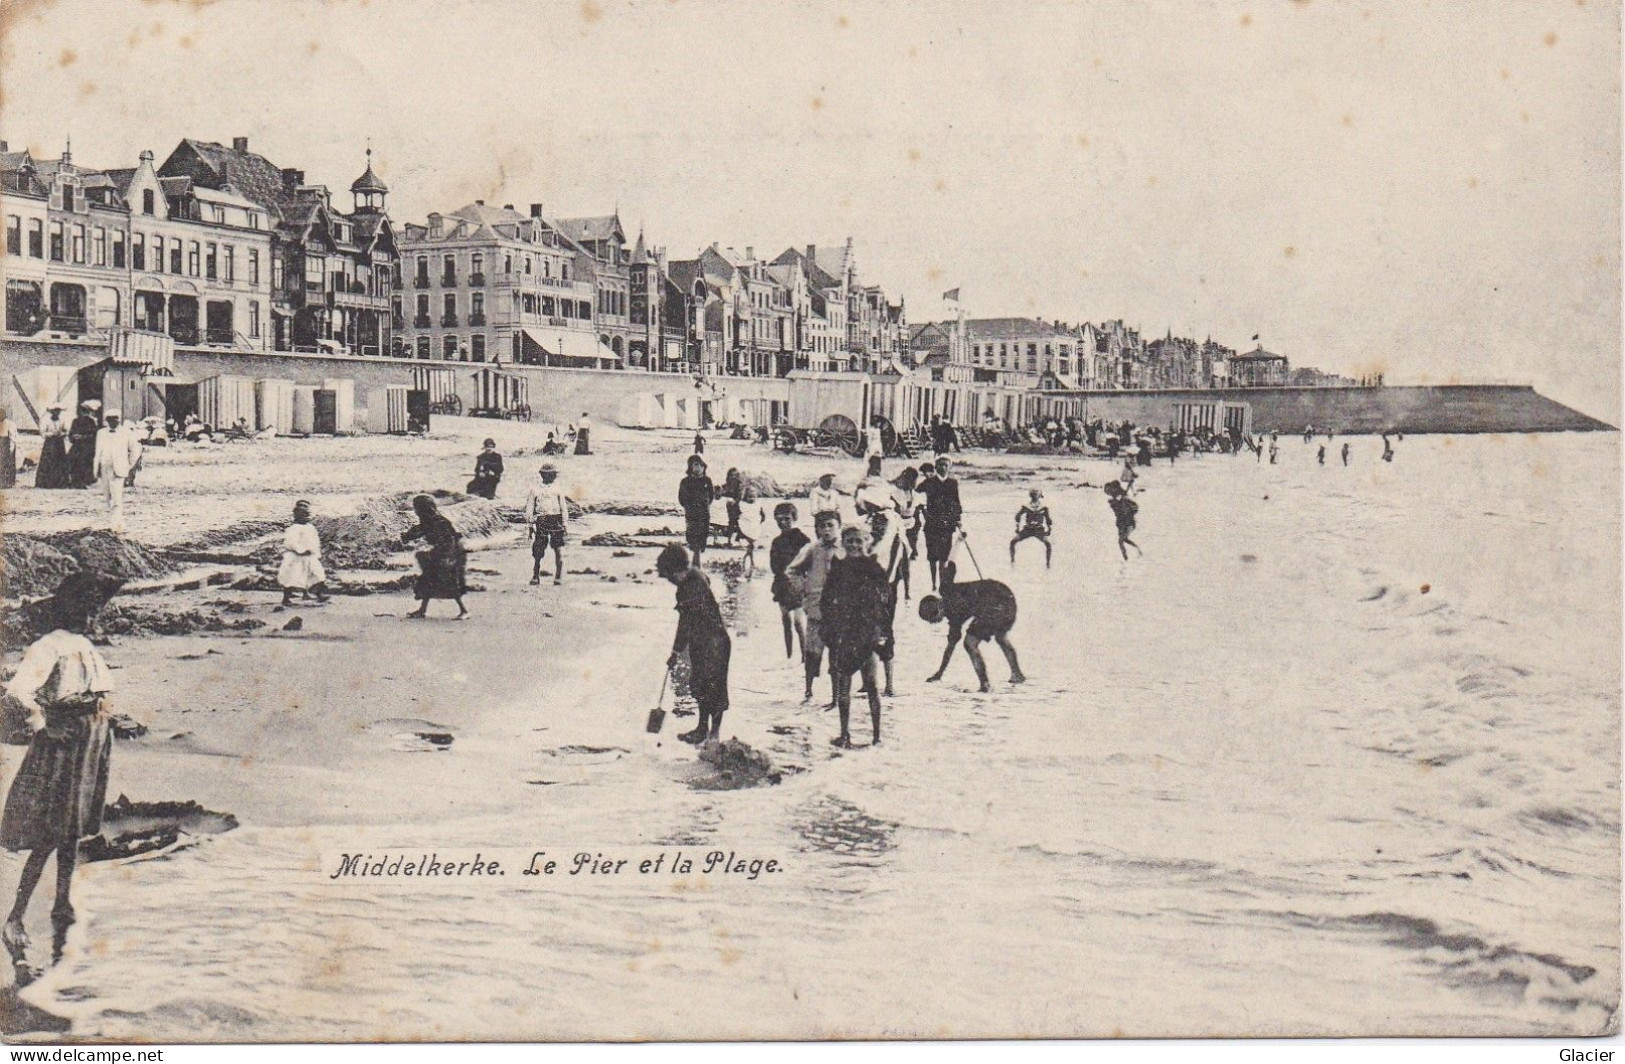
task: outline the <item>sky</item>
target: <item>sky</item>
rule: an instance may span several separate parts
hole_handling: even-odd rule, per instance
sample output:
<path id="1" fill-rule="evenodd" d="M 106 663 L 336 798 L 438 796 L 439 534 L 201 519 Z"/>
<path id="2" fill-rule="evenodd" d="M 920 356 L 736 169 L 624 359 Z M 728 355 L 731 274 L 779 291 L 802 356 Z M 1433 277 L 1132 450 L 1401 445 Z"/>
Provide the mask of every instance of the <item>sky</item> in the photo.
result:
<path id="1" fill-rule="evenodd" d="M 861 278 L 906 298 L 910 321 L 947 317 L 942 292 L 959 287 L 967 314 L 1126 322 L 1149 335 L 1182 334 L 1279 352 L 1300 363 L 1351 374 L 1383 371 L 1388 382 L 1520 381 L 1614 424 L 1620 424 L 1620 11 L 1606 0 L 1186 0 L 798 2 L 767 0 L 437 0 L 0 0 L 0 138 L 52 158 L 71 134 L 75 163 L 130 167 L 144 148 L 163 158 L 183 136 L 224 142 L 247 135 L 252 149 L 329 187 L 345 202 L 370 140 L 398 224 L 481 199 L 568 216 L 611 212 L 680 259 L 713 242 L 762 255 L 853 237 Z"/>

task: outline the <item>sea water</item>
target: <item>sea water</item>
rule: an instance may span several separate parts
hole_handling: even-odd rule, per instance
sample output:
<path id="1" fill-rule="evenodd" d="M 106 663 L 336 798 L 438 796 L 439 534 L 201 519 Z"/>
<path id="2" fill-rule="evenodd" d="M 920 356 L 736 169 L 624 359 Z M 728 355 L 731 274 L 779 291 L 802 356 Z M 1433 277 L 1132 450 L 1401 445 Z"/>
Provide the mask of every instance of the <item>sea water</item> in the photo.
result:
<path id="1" fill-rule="evenodd" d="M 1593 1033 L 1611 1029 L 1619 996 L 1620 444 L 1617 435 L 1410 438 L 1380 462 L 1380 443 L 1283 440 L 1278 466 L 1250 455 L 1191 457 L 1143 471 L 1136 556 L 1120 559 L 1101 483 L 1114 469 L 1062 458 L 1000 464 L 1000 475 L 962 483 L 970 550 L 958 568 L 1010 583 L 1021 603 L 1014 639 L 1030 683 L 1014 688 L 995 648 L 985 696 L 961 655 L 932 686 L 944 635 L 903 606 L 898 621 L 897 696 L 887 701 L 885 743 L 837 753 L 834 717 L 802 705 L 764 579 L 738 582 L 730 734 L 747 739 L 786 772 L 782 783 L 747 790 L 704 789 L 686 746 L 642 736 L 644 702 L 611 682 L 584 695 L 564 742 L 494 715 L 486 731 L 435 755 L 402 755 L 401 785 L 410 785 L 413 756 L 472 759 L 466 787 L 530 788 L 524 816 L 413 824 L 241 829 L 157 861 L 86 869 L 77 888 L 85 943 L 24 996 L 72 1020 L 76 1036 L 163 1040 Z M 323 857 L 363 847 L 737 855 L 785 870 L 757 878 L 601 876 L 591 884 L 342 884 Z M 1039 486 L 1056 520 L 1054 568 L 1026 542 L 1013 569 L 1007 551 L 1016 509 Z M 608 622 L 647 626 L 637 652 L 657 663 L 670 636 L 669 587 L 626 589 L 661 609 Z M 860 746 L 869 730 L 861 698 L 853 721 Z"/>

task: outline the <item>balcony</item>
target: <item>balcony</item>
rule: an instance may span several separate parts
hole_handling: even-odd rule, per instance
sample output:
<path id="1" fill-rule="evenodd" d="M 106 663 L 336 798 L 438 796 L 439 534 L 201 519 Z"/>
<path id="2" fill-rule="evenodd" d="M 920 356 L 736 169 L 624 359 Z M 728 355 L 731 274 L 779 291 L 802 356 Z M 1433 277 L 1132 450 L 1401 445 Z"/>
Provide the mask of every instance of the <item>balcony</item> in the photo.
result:
<path id="1" fill-rule="evenodd" d="M 413 318 L 413 327 L 422 329 L 431 327 L 432 323 L 430 316 L 426 315 L 418 315 Z"/>
<path id="2" fill-rule="evenodd" d="M 480 327 L 487 325 L 487 318 L 485 314 L 481 313 L 470 313 L 468 324 L 472 327 Z"/>
<path id="3" fill-rule="evenodd" d="M 456 287 L 458 283 L 455 273 L 444 273 L 439 281 L 442 288 L 449 288 Z"/>
<path id="4" fill-rule="evenodd" d="M 482 272 L 472 272 L 469 277 L 469 285 L 473 287 L 484 287 L 486 284 L 486 275 Z"/>
<path id="5" fill-rule="evenodd" d="M 455 327 L 460 323 L 457 314 L 443 314 L 440 320 L 441 327 Z"/>
<path id="6" fill-rule="evenodd" d="M 87 318 L 82 315 L 73 315 L 51 314 L 49 318 L 48 327 L 50 331 L 67 333 L 71 335 L 82 335 L 88 331 L 88 325 Z"/>

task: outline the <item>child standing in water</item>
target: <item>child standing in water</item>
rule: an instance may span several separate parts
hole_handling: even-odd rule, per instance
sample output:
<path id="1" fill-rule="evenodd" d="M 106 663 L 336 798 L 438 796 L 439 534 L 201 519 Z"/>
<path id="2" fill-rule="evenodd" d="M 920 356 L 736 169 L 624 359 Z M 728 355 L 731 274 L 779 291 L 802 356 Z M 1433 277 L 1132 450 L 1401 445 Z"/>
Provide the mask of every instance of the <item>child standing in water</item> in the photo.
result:
<path id="1" fill-rule="evenodd" d="M 1016 544 L 1027 538 L 1036 538 L 1044 545 L 1046 552 L 1046 568 L 1050 567 L 1052 556 L 1052 545 L 1049 538 L 1052 528 L 1052 520 L 1049 512 L 1043 501 L 1043 493 L 1038 489 L 1031 489 L 1029 502 L 1021 507 L 1016 514 L 1016 533 L 1009 546 L 1011 565 L 1015 563 Z"/>
<path id="2" fill-rule="evenodd" d="M 869 532 L 859 526 L 849 526 L 840 533 L 843 556 L 832 561 L 824 590 L 821 633 L 830 650 L 830 669 L 841 730 L 831 744 L 841 748 L 852 748 L 849 729 L 853 673 L 862 672 L 872 720 L 872 743 L 879 745 L 881 706 L 875 666 L 878 653 L 889 638 L 890 595 L 884 571 L 868 551 Z"/>
<path id="3" fill-rule="evenodd" d="M 681 545 L 671 544 L 663 549 L 657 560 L 657 574 L 675 586 L 679 622 L 667 668 L 674 668 L 683 653 L 687 653 L 690 665 L 689 688 L 696 701 L 699 720 L 696 728 L 678 737 L 695 745 L 720 738 L 721 721 L 729 706 L 728 676 L 731 653 L 731 641 L 714 595 L 703 573 L 689 562 L 688 554 Z"/>
<path id="4" fill-rule="evenodd" d="M 1133 546 L 1138 554 L 1144 554 L 1138 546 L 1130 537 L 1136 526 L 1137 505 L 1117 482 L 1108 482 L 1104 489 L 1108 497 L 1108 501 L 1116 520 L 1118 543 L 1123 559 L 1127 561 L 1127 546 Z"/>
<path id="5" fill-rule="evenodd" d="M 325 572 L 320 559 L 321 547 L 319 533 L 311 521 L 311 504 L 306 500 L 299 500 L 294 507 L 293 522 L 285 532 L 282 548 L 283 557 L 278 574 L 278 582 L 283 590 L 282 605 L 287 606 L 293 603 L 295 592 L 301 592 L 307 599 L 313 596 L 319 601 L 325 602 L 328 596 L 325 590 Z"/>
<path id="6" fill-rule="evenodd" d="M 804 642 L 805 703 L 813 698 L 813 681 L 820 673 L 824 648 L 821 630 L 823 592 L 832 562 L 841 556 L 838 538 L 840 525 L 839 514 L 827 511 L 816 516 L 815 527 L 816 541 L 806 545 L 786 569 L 803 579 L 803 604 L 807 621 Z"/>
<path id="7" fill-rule="evenodd" d="M 711 504 L 716 495 L 715 486 L 706 474 L 706 462 L 696 453 L 687 459 L 687 472 L 679 484 L 678 501 L 685 514 L 685 536 L 696 567 L 700 565 L 704 551 L 709 541 Z"/>
<path id="8" fill-rule="evenodd" d="M 52 908 L 53 960 L 60 959 L 69 928 L 76 920 L 69 893 L 81 841 L 100 832 L 106 793 L 112 740 L 106 701 L 115 684 L 105 660 L 85 635 L 93 618 L 121 584 L 82 569 L 66 577 L 46 605 L 42 626 L 52 629 L 28 648 L 6 690 L 27 712 L 31 741 L 7 796 L 0 824 L 0 845 L 12 852 L 27 851 L 14 903 L 0 933 L 0 937 L 13 962 L 17 986 L 28 985 L 40 972 L 27 962 L 28 937 L 23 926 L 26 910 L 51 855 L 56 854 L 56 899 Z"/>
<path id="9" fill-rule="evenodd" d="M 788 572 L 788 568 L 810 541 L 808 536 L 795 525 L 798 514 L 794 503 L 782 502 L 775 507 L 774 519 L 780 531 L 771 544 L 769 560 L 772 577 L 771 595 L 780 608 L 787 657 L 792 657 L 798 641 L 805 653 L 807 619 L 803 609 L 803 593 L 801 583 Z"/>

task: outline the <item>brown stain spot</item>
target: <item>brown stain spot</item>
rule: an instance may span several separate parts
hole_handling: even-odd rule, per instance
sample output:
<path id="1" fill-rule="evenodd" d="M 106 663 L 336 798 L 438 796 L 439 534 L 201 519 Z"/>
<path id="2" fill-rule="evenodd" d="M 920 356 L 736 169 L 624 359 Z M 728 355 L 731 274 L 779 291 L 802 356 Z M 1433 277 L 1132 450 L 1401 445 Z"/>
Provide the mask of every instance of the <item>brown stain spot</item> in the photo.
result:
<path id="1" fill-rule="evenodd" d="M 1425 583 L 1421 585 L 1419 590 L 1421 594 L 1425 595 L 1431 592 L 1431 584 Z"/>
<path id="2" fill-rule="evenodd" d="M 719 958 L 724 965 L 730 965 L 738 963 L 744 955 L 741 950 L 731 948 L 719 949 Z"/>
<path id="3" fill-rule="evenodd" d="M 911 148 L 908 152 L 908 158 L 910 162 L 918 162 L 921 158 L 921 152 L 917 149 Z"/>
<path id="4" fill-rule="evenodd" d="M 603 9 L 591 0 L 582 0 L 579 11 L 582 21 L 590 25 L 599 21 L 603 15 Z"/>
<path id="5" fill-rule="evenodd" d="M 1543 39 L 1544 44 L 1548 47 L 1554 47 L 1558 42 L 1558 35 L 1554 32 L 1548 32 Z"/>
<path id="6" fill-rule="evenodd" d="M 1502 81 L 1510 80 L 1510 71 L 1506 68 L 1500 68 L 1499 75 Z"/>
<path id="7" fill-rule="evenodd" d="M 927 278 L 934 284 L 940 281 L 943 276 L 943 272 L 938 268 L 932 267 L 927 270 Z"/>
<path id="8" fill-rule="evenodd" d="M 836 25 L 838 29 L 845 29 L 850 26 L 850 22 L 846 16 L 842 15 L 837 20 Z"/>
<path id="9" fill-rule="evenodd" d="M 1085 134 L 1079 134 L 1075 140 L 1079 148 L 1088 148 L 1090 145 L 1090 138 Z"/>
<path id="10" fill-rule="evenodd" d="M 77 58 L 77 54 L 72 48 L 64 48 L 60 54 L 58 61 L 59 66 L 66 67 L 74 63 Z"/>
<path id="11" fill-rule="evenodd" d="M 1155 175 L 1149 175 L 1146 181 L 1147 187 L 1155 187 L 1159 181 Z"/>
<path id="12" fill-rule="evenodd" d="M 307 48 L 308 54 L 315 55 L 320 49 L 320 42 L 316 40 L 309 41 Z"/>
<path id="13" fill-rule="evenodd" d="M 1283 256 L 1289 259 L 1297 256 L 1297 249 L 1293 246 L 1286 246 L 1283 250 Z"/>
<path id="14" fill-rule="evenodd" d="M 1346 112 L 1341 119 L 1342 126 L 1349 128 L 1353 128 L 1355 123 L 1352 114 Z"/>
<path id="15" fill-rule="evenodd" d="M 186 35 L 179 38 L 177 44 L 184 49 L 189 49 L 193 46 L 194 40 L 191 35 Z"/>
<path id="16" fill-rule="evenodd" d="M 1239 23 L 1242 28 L 1250 27 L 1253 23 L 1253 19 L 1251 13 L 1244 13 L 1240 18 Z"/>
<path id="17" fill-rule="evenodd" d="M 1471 189 L 1476 189 L 1479 185 L 1478 179 L 1474 176 L 1470 176 L 1467 180 L 1467 186 Z"/>
<path id="18" fill-rule="evenodd" d="M 939 179 L 934 184 L 935 191 L 939 193 L 945 193 L 947 190 L 947 186 L 945 180 Z"/>
<path id="19" fill-rule="evenodd" d="M 812 98 L 810 105 L 812 110 L 816 111 L 820 110 L 825 106 L 822 97 L 816 96 Z"/>
<path id="20" fill-rule="evenodd" d="M 1520 114 L 1520 120 L 1525 123 L 1529 122 L 1531 117 L 1529 111 L 1522 111 Z"/>
<path id="21" fill-rule="evenodd" d="M 78 99 L 85 100 L 94 95 L 98 90 L 97 83 L 87 81 L 80 84 L 78 91 Z"/>

